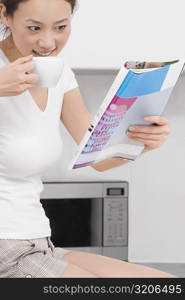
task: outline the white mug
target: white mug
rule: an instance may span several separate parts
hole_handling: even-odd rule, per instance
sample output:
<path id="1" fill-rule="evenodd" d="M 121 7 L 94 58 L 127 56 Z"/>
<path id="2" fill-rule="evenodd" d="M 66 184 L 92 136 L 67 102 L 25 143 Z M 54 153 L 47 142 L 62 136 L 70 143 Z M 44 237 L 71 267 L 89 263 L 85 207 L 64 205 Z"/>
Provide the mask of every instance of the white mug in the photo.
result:
<path id="1" fill-rule="evenodd" d="M 51 56 L 53 57 L 33 57 L 32 60 L 34 62 L 35 66 L 32 72 L 37 74 L 39 76 L 39 80 L 35 85 L 35 87 L 45 87 L 52 88 L 56 87 L 56 86 L 61 75 L 63 71 L 64 63 L 63 58 L 55 56 Z"/>

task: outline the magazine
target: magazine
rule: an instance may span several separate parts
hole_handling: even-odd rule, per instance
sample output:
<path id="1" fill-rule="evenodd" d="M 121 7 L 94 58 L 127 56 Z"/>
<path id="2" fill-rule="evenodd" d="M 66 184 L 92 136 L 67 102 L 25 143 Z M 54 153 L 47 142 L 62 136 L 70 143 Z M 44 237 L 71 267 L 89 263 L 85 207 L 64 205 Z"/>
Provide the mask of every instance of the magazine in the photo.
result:
<path id="1" fill-rule="evenodd" d="M 111 157 L 119 157 L 131 160 L 135 160 L 140 155 L 144 148 L 144 144 L 133 140 L 126 135 L 127 131 L 130 126 L 135 125 L 151 125 L 151 123 L 144 121 L 144 116 L 156 115 L 160 116 L 163 112 L 175 85 L 183 69 L 185 62 L 180 60 L 168 62 L 126 62 L 121 68 L 101 105 L 90 126 L 87 130 L 81 142 L 78 147 L 73 159 L 69 165 L 69 169 L 74 169 L 81 168 Z"/>

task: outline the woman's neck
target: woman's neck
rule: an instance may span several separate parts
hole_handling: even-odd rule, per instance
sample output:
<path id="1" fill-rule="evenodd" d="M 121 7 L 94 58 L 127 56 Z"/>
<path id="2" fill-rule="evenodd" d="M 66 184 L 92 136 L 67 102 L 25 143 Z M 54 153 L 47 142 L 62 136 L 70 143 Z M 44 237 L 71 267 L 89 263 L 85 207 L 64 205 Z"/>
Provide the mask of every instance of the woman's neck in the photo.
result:
<path id="1" fill-rule="evenodd" d="M 13 43 L 12 35 L 9 35 L 7 39 L 3 40 L 0 45 L 1 48 L 4 53 L 10 62 L 12 62 L 21 57 L 22 57 L 22 56 L 15 46 L 14 41 Z"/>

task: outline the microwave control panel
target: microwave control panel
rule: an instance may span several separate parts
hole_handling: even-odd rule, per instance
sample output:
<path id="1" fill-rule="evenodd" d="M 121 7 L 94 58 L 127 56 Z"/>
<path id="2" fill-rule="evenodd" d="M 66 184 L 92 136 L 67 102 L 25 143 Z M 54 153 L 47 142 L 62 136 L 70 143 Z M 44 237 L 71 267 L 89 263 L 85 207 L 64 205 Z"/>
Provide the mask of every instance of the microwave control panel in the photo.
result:
<path id="1" fill-rule="evenodd" d="M 110 196 L 111 192 L 109 190 L 109 197 L 106 197 L 102 200 L 104 201 L 103 208 L 103 246 L 127 246 L 128 244 L 128 199 L 129 198 L 122 196 L 119 193 L 119 197 L 115 196 Z M 114 194 L 116 192 L 118 195 L 118 191 L 114 190 Z"/>

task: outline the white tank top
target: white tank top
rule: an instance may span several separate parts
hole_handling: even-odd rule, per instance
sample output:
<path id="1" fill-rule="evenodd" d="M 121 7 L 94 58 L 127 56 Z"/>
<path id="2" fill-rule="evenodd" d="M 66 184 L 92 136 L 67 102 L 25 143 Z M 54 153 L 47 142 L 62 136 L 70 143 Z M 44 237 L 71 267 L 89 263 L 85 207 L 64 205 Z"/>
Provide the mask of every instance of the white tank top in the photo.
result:
<path id="1" fill-rule="evenodd" d="M 40 201 L 40 194 L 43 189 L 42 177 L 44 173 L 52 164 L 58 160 L 61 155 L 62 149 L 62 142 L 60 130 L 60 118 L 64 93 L 74 88 L 78 87 L 74 74 L 65 62 L 65 67 L 56 88 L 48 88 L 48 99 L 46 108 L 44 112 L 39 109 L 28 90 L 18 96 L 0 97 L 0 239 L 31 239 L 45 237 L 51 235 L 50 224 Z M 0 68 L 10 62 L 0 48 Z"/>

